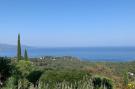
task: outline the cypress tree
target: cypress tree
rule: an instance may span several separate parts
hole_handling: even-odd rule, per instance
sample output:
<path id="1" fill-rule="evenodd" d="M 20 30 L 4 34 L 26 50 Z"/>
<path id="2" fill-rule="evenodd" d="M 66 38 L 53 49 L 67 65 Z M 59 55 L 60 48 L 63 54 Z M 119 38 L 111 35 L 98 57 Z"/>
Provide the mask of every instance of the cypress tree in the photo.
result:
<path id="1" fill-rule="evenodd" d="M 30 61 L 29 60 L 27 52 L 27 49 L 25 49 L 24 57 L 26 61 Z"/>
<path id="2" fill-rule="evenodd" d="M 17 51 L 17 55 L 18 61 L 22 59 L 21 56 L 21 45 L 20 38 L 20 34 L 18 34 L 18 40 Z"/>

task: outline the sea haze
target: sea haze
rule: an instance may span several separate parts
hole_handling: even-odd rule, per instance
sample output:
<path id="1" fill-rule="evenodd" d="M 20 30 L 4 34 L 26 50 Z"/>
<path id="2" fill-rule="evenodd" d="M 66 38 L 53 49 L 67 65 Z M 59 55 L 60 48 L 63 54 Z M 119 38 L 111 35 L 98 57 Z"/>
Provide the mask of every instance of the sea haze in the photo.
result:
<path id="1" fill-rule="evenodd" d="M 135 47 L 67 47 L 59 48 L 61 47 L 57 48 L 38 48 L 30 47 L 26 46 L 21 48 L 23 51 L 25 47 L 29 48 L 28 49 L 28 53 L 30 57 L 34 57 L 51 56 L 71 56 L 80 58 L 82 60 L 99 61 L 111 61 L 115 62 L 120 61 L 131 61 L 135 60 Z M 6 45 L 7 47 L 8 48 L 4 48 L 3 45 L 1 49 L 0 47 L 0 56 L 5 56 L 12 57 L 16 56 L 17 52 L 16 54 L 16 48 L 15 46 L 9 47 L 8 46 L 10 45 Z"/>

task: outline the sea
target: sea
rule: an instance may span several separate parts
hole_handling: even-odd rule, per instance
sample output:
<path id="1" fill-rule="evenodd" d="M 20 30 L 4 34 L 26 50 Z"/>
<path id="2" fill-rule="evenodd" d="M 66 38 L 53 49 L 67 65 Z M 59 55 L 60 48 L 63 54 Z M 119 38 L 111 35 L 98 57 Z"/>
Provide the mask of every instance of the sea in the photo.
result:
<path id="1" fill-rule="evenodd" d="M 60 57 L 65 56 L 69 56 L 76 57 L 82 60 L 95 61 L 101 61 L 105 62 L 103 61 L 112 62 L 120 62 L 131 61 L 135 61 L 135 47 L 61 47 L 57 48 L 28 48 L 28 53 L 29 57 L 38 57 L 51 56 Z M 17 53 L 16 50 L 12 49 L 14 50 L 1 50 L 0 52 L 0 56 L 3 56 L 12 57 L 16 56 Z M 23 56 L 24 51 L 23 49 L 22 54 Z"/>

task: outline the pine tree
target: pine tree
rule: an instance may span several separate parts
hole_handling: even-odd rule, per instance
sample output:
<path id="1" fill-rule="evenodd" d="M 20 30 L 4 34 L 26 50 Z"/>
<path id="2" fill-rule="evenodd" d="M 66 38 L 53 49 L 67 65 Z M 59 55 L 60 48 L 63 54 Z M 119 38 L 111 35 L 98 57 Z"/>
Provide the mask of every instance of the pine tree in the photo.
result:
<path id="1" fill-rule="evenodd" d="M 17 55 L 18 61 L 22 59 L 21 56 L 21 45 L 20 38 L 20 34 L 18 34 L 18 40 L 17 51 Z"/>
<path id="2" fill-rule="evenodd" d="M 24 57 L 26 61 L 30 61 L 29 60 L 27 52 L 27 49 L 25 49 Z"/>

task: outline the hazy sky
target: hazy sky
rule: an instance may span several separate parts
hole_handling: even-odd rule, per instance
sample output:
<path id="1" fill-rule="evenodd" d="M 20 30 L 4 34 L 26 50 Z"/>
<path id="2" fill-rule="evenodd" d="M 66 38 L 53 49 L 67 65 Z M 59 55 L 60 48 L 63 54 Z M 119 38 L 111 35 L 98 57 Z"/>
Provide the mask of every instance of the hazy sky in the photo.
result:
<path id="1" fill-rule="evenodd" d="M 68 47 L 77 46 L 135 46 L 135 0 L 0 0 L 0 43 L 16 44 L 17 38 L 17 34 L 20 33 L 21 35 L 22 43 L 26 45 L 48 47 L 59 47 L 70 46 Z"/>

